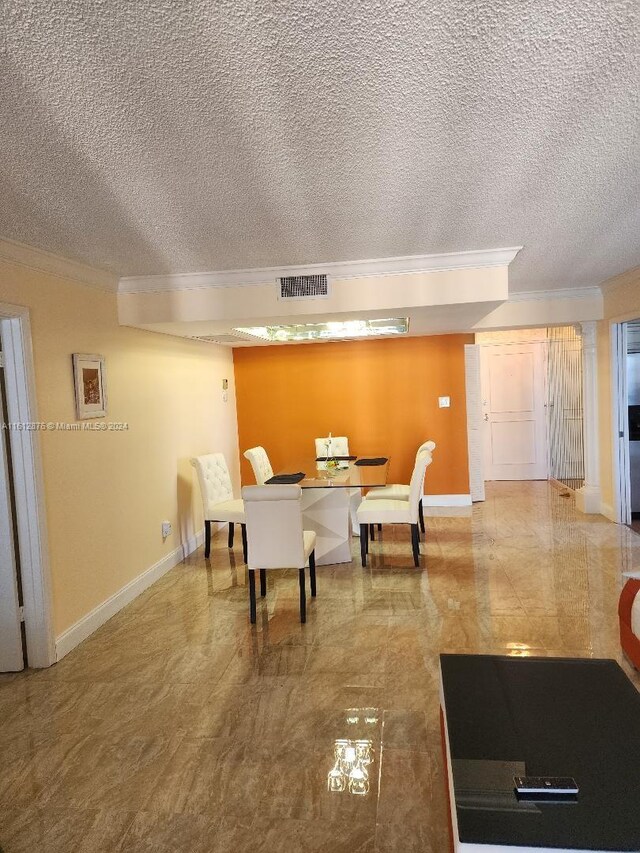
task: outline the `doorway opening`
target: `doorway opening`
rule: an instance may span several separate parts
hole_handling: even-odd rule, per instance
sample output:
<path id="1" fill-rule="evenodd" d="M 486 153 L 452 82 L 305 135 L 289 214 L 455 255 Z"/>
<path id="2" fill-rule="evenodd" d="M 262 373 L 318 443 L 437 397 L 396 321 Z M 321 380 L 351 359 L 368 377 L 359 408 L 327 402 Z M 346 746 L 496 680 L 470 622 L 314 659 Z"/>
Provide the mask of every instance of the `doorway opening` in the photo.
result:
<path id="1" fill-rule="evenodd" d="M 574 492 L 583 487 L 585 478 L 582 330 L 580 326 L 555 327 L 504 331 L 476 334 L 476 343 L 480 348 L 484 480 L 549 480 L 561 490 Z"/>

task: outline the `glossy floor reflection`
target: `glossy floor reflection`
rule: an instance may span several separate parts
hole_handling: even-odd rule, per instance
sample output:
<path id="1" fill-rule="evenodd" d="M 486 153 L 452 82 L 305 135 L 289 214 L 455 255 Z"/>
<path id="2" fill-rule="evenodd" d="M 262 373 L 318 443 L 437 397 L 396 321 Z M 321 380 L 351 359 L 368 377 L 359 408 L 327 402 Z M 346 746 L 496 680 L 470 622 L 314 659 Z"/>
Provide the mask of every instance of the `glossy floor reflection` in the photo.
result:
<path id="1" fill-rule="evenodd" d="M 318 598 L 309 605 L 307 625 L 298 623 L 297 572 L 269 572 L 269 596 L 258 604 L 258 625 L 249 626 L 246 582 L 240 547 L 229 554 L 224 536 L 215 537 L 210 562 L 201 551 L 176 568 L 51 670 L 0 677 L 0 845 L 5 852 L 92 853 L 181 851 L 185 853 L 294 853 L 298 851 L 444 853 L 449 848 L 438 714 L 438 653 L 457 652 L 613 657 L 621 661 L 616 608 L 624 570 L 640 569 L 640 537 L 628 528 L 576 513 L 572 501 L 542 482 L 489 484 L 486 503 L 475 506 L 468 516 L 428 518 L 421 570 L 413 569 L 407 530 L 388 528 L 373 546 L 369 568 L 363 572 L 357 558 L 351 565 L 318 567 Z M 370 760 L 359 765 L 367 777 L 348 775 L 357 762 L 343 765 L 345 780 L 329 791 L 329 773 L 337 767 L 336 742 L 369 742 Z M 637 686 L 639 676 L 623 663 Z"/>

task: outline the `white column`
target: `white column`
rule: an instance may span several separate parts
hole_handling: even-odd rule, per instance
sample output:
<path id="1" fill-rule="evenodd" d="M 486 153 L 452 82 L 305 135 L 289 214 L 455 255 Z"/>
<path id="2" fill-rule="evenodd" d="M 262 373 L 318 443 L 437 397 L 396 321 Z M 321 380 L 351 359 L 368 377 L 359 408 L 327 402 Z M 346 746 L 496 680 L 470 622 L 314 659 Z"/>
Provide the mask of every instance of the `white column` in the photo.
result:
<path id="1" fill-rule="evenodd" d="M 598 396 L 597 365 L 597 341 L 596 337 L 597 323 L 592 321 L 582 323 L 583 405 L 584 462 L 585 470 L 584 486 L 575 493 L 577 509 L 584 513 L 596 514 L 601 512 L 601 500 L 599 476 Z"/>
<path id="2" fill-rule="evenodd" d="M 469 481 L 471 501 L 485 501 L 485 484 L 483 466 L 483 433 L 480 346 L 473 344 L 464 346 L 465 358 L 465 373 L 469 474 Z"/>

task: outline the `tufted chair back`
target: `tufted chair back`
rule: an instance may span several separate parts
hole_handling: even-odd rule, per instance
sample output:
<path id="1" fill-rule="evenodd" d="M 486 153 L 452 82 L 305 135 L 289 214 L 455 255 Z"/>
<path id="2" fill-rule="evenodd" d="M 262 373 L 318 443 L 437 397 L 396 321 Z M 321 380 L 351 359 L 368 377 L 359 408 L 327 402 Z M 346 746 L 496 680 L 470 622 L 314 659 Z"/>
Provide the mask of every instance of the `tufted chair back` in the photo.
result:
<path id="1" fill-rule="evenodd" d="M 297 485 L 269 485 L 267 486 L 245 486 L 242 490 L 246 516 L 248 545 L 248 568 L 302 568 L 305 564 L 304 543 L 301 504 L 301 488 Z"/>
<path id="2" fill-rule="evenodd" d="M 244 451 L 245 458 L 249 460 L 251 464 L 257 485 L 261 486 L 264 485 L 265 481 L 273 476 L 273 470 L 266 452 L 262 446 L 257 446 Z"/>
<path id="3" fill-rule="evenodd" d="M 348 438 L 345 436 L 332 436 L 331 441 L 331 454 L 334 456 L 349 456 L 349 451 Z M 316 458 L 322 458 L 326 457 L 327 451 L 327 445 L 328 437 L 323 438 L 316 438 L 315 442 Z"/>
<path id="4" fill-rule="evenodd" d="M 207 455 L 199 456 L 191 459 L 191 463 L 196 469 L 200 486 L 205 512 L 208 507 L 233 499 L 232 485 L 224 453 L 213 453 Z"/>

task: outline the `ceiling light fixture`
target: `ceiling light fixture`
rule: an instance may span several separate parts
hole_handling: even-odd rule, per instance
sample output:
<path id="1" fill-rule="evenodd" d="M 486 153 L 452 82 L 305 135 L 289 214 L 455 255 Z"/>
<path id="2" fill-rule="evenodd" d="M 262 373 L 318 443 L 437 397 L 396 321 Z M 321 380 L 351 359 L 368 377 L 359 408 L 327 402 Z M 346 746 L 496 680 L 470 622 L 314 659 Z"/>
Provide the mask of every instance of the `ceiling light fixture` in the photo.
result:
<path id="1" fill-rule="evenodd" d="M 269 341 L 278 342 L 352 339 L 379 336 L 391 336 L 407 334 L 409 327 L 409 318 L 391 318 L 385 319 L 335 321 L 319 323 L 289 324 L 234 328 L 234 332 Z"/>

